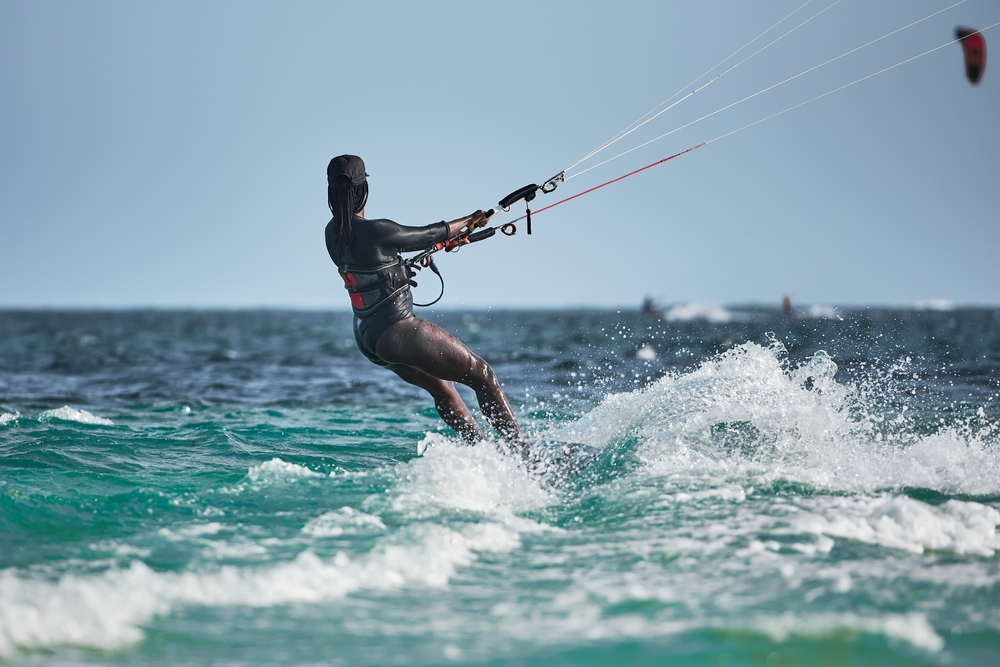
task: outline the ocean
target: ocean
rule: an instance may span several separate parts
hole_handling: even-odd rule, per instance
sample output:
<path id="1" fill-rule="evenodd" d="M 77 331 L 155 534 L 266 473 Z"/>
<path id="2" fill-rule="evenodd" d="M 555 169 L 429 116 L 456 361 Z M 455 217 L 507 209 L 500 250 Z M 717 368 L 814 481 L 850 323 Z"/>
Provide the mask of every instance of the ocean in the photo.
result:
<path id="1" fill-rule="evenodd" d="M 286 311 L 0 311 L 0 665 L 996 665 L 1000 657 L 1000 309 L 812 309 L 790 316 L 778 309 L 676 306 L 658 318 L 633 310 L 439 312 L 429 315 L 493 365 L 525 430 L 534 438 L 578 441 L 603 449 L 597 461 L 558 488 L 546 488 L 490 443 L 464 447 L 437 417 L 429 397 L 364 359 L 354 346 L 349 313 Z"/>

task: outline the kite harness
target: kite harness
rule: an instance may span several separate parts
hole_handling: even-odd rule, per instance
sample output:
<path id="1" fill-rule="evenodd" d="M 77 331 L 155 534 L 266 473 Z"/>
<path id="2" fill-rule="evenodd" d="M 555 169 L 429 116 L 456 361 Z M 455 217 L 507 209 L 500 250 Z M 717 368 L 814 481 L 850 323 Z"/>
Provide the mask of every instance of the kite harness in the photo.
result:
<path id="1" fill-rule="evenodd" d="M 372 313 L 383 304 L 415 284 L 412 280 L 412 275 L 400 258 L 392 262 L 375 267 L 357 267 L 345 264 L 339 271 L 350 297 L 352 308 L 358 317 L 363 317 Z"/>

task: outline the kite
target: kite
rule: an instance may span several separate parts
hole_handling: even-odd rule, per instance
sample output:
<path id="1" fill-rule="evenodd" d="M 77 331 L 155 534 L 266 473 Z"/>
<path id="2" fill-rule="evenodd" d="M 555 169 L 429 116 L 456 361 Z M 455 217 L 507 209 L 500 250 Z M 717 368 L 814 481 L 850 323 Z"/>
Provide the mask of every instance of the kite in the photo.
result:
<path id="1" fill-rule="evenodd" d="M 956 39 L 960 40 L 964 51 L 966 74 L 968 79 L 973 85 L 977 85 L 980 81 L 984 72 L 986 63 L 986 47 L 985 40 L 980 32 L 969 28 L 957 27 L 955 31 Z"/>

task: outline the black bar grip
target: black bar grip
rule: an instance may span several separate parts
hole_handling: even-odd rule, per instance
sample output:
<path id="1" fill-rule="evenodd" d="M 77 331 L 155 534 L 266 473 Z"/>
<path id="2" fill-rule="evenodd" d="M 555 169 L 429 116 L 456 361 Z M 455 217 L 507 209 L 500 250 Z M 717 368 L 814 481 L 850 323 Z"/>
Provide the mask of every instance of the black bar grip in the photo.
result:
<path id="1" fill-rule="evenodd" d="M 496 232 L 496 228 L 487 228 L 470 234 L 468 238 L 469 243 L 473 243 L 482 240 L 492 237 Z"/>
<path id="2" fill-rule="evenodd" d="M 533 200 L 538 189 L 538 184 L 529 184 L 509 194 L 499 201 L 499 206 L 506 211 L 512 205 L 518 201 L 523 199 L 529 202 Z"/>

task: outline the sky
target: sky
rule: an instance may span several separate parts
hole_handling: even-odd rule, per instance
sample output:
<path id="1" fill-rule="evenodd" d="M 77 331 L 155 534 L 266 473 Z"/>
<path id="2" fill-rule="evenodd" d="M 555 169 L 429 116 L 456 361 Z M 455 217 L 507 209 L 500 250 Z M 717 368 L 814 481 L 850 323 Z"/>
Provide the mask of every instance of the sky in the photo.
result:
<path id="1" fill-rule="evenodd" d="M 347 309 L 349 301 L 323 243 L 327 210 L 325 166 L 343 152 L 363 156 L 371 178 L 367 215 L 418 226 L 491 207 L 509 192 L 566 168 L 675 93 L 689 91 L 809 18 L 814 18 L 576 170 L 596 164 L 953 4 L 954 0 L 814 0 L 710 75 L 700 76 L 804 4 L 805 0 L 675 2 L 574 0 L 481 2 L 167 2 L 4 0 L 0 13 L 0 307 L 277 307 Z M 537 216 L 530 236 L 497 237 L 438 259 L 448 285 L 439 308 L 636 307 L 647 294 L 661 303 L 778 304 L 785 293 L 797 304 L 904 306 L 941 298 L 960 305 L 1000 305 L 1000 65 L 989 63 L 978 87 L 965 80 L 960 45 L 954 44 Z M 569 180 L 533 203 L 537 208 L 734 130 L 949 42 L 957 25 L 983 28 L 1000 20 L 1000 2 L 969 0 L 924 22 Z M 419 302 L 436 297 L 436 281 L 425 275 L 415 295 Z M 1000 46 L 1000 26 L 985 32 L 989 53 Z"/>

